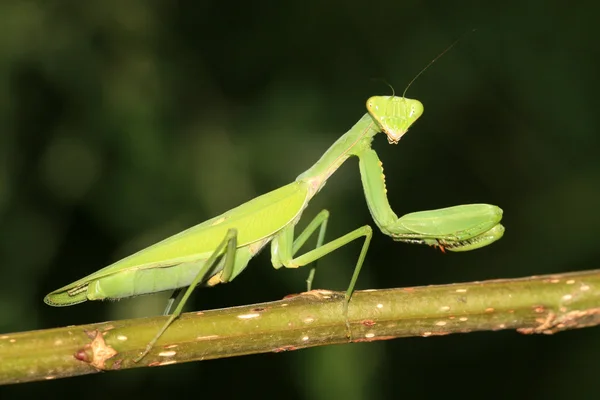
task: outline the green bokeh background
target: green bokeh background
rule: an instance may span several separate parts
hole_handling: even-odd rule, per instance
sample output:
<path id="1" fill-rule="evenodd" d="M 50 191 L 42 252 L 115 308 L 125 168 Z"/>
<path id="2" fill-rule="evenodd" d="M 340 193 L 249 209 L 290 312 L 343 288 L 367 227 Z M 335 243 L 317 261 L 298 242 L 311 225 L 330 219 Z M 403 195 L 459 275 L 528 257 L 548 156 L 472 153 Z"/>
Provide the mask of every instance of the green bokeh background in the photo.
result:
<path id="1" fill-rule="evenodd" d="M 150 296 L 113 303 L 91 303 L 63 309 L 44 306 L 42 296 L 132 252 L 295 179 L 365 112 L 364 101 L 372 94 L 391 94 L 388 86 L 371 78 L 384 79 L 400 91 L 426 64 L 463 33 L 477 27 L 419 78 L 407 94 L 424 102 L 425 114 L 396 147 L 380 136 L 373 142 L 385 166 L 390 201 L 397 214 L 464 203 L 487 202 L 503 207 L 506 236 L 493 246 L 471 253 L 445 255 L 424 247 L 402 245 L 376 232 L 358 286 L 362 289 L 434 284 L 545 274 L 598 268 L 600 212 L 599 45 L 599 6 L 547 1 L 506 1 L 501 3 L 392 1 L 193 2 L 124 0 L 54 1 L 2 0 L 0 8 L 0 332 L 13 332 L 160 314 L 165 296 Z M 306 399 L 436 398 L 467 394 L 538 398 L 592 398 L 599 390 L 600 341 L 598 327 L 548 336 L 525 336 L 506 331 L 346 345 L 103 374 L 0 388 L 1 399 L 23 396 L 106 398 L 242 397 L 250 394 L 267 398 Z M 263 252 L 235 282 L 195 293 L 193 308 L 199 310 L 268 301 L 302 291 L 307 271 L 272 270 L 268 252 Z M 324 207 L 332 213 L 327 237 L 334 238 L 371 221 L 362 192 L 356 160 L 349 160 L 332 178 L 304 214 L 308 220 Z M 323 259 L 315 287 L 345 290 L 361 246 L 356 242 Z"/>

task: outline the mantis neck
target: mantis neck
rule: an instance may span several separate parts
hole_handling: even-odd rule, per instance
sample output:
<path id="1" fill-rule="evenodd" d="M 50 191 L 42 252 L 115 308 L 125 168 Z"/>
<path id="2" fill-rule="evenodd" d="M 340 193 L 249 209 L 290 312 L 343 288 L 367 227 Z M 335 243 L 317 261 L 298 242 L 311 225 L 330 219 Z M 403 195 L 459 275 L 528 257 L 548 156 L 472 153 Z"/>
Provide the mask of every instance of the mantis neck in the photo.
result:
<path id="1" fill-rule="evenodd" d="M 314 196 L 325 184 L 327 180 L 350 156 L 358 154 L 365 149 L 369 147 L 374 135 L 379 132 L 377 125 L 368 113 L 367 113 L 348 131 L 337 140 L 323 155 L 313 166 L 301 174 L 296 178 L 296 182 L 304 182 L 308 184 L 310 192 L 309 198 Z"/>

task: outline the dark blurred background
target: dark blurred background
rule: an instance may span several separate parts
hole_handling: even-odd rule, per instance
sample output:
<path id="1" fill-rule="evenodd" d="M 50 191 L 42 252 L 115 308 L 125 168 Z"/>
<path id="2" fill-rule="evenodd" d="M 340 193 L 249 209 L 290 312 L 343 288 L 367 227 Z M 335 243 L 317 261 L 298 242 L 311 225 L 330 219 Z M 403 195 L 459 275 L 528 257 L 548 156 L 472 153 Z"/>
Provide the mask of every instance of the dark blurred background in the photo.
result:
<path id="1" fill-rule="evenodd" d="M 377 230 L 358 284 L 358 289 L 398 287 L 526 276 L 599 268 L 600 170 L 598 7 L 545 1 L 508 1 L 497 3 L 393 1 L 184 2 L 127 0 L 49 1 L 4 0 L 0 2 L 0 332 L 14 332 L 161 314 L 165 298 L 163 294 L 110 303 L 92 302 L 68 308 L 50 308 L 42 302 L 44 295 L 143 247 L 294 180 L 365 113 L 364 101 L 373 94 L 391 95 L 382 78 L 400 92 L 424 66 L 460 36 L 476 27 L 417 80 L 406 95 L 423 101 L 426 112 L 397 146 L 389 146 L 382 135 L 373 143 L 385 165 L 390 202 L 398 214 L 465 203 L 486 202 L 503 207 L 506 236 L 494 245 L 475 252 L 445 255 L 428 248 L 395 243 Z M 522 336 L 514 330 L 336 346 L 102 374 L 1 388 L 2 399 L 20 396 L 107 398 L 241 397 L 251 395 L 291 399 L 331 399 L 438 398 L 452 394 L 497 395 L 534 398 L 591 398 L 598 390 L 599 330 L 591 328 L 547 336 Z M 273 300 L 304 290 L 307 271 L 273 270 L 266 250 L 232 283 L 194 293 L 193 310 L 209 309 Z M 328 239 L 372 222 L 364 200 L 356 159 L 351 159 L 336 173 L 306 211 L 302 226 L 323 207 L 331 211 Z M 345 290 L 361 246 L 357 241 L 322 259 L 315 287 Z"/>

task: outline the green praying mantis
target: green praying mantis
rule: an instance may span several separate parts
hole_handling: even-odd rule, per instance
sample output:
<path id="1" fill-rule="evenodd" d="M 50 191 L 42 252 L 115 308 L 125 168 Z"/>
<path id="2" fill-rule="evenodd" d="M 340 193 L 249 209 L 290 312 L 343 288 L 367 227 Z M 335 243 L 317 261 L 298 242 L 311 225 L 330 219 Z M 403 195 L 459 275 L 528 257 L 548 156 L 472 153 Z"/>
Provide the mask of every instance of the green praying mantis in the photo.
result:
<path id="1" fill-rule="evenodd" d="M 183 288 L 187 289 L 175 310 L 143 352 L 135 361 L 139 361 L 146 355 L 169 326 L 181 313 L 186 302 L 196 286 L 211 286 L 232 281 L 245 269 L 251 258 L 270 242 L 271 246 L 271 260 L 274 268 L 296 268 L 308 265 L 337 249 L 359 238 L 363 238 L 362 248 L 346 292 L 345 314 L 372 237 L 372 228 L 367 224 L 324 244 L 329 214 L 327 210 L 320 211 L 297 237 L 294 230 L 310 200 L 322 189 L 331 175 L 351 156 L 358 157 L 360 173 L 368 208 L 377 227 L 396 241 L 428 245 L 455 252 L 474 250 L 490 244 L 502 237 L 505 228 L 501 225 L 502 210 L 496 206 L 485 204 L 474 204 L 410 213 L 398 218 L 390 206 L 387 198 L 382 163 L 371 145 L 374 136 L 382 131 L 390 144 L 397 144 L 410 127 L 423 113 L 423 104 L 417 100 L 394 96 L 376 96 L 368 99 L 366 104 L 368 112 L 330 147 L 313 166 L 298 176 L 295 181 L 249 201 L 235 208 L 146 248 L 98 271 L 48 294 L 43 301 L 52 306 L 68 306 L 91 300 L 118 299 L 163 291 L 174 291 L 164 314 L 168 313 L 175 299 Z M 299 255 L 298 251 L 318 229 L 317 247 Z M 307 281 L 310 291 L 315 272 L 313 265 Z"/>

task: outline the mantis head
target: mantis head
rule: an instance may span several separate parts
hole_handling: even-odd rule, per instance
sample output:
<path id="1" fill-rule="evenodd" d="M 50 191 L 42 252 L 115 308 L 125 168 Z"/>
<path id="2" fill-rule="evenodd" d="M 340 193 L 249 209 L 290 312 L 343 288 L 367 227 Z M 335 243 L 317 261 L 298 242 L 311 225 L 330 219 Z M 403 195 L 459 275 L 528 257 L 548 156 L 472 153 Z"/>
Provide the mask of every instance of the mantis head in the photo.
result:
<path id="1" fill-rule="evenodd" d="M 403 97 L 391 96 L 373 96 L 368 99 L 366 104 L 368 112 L 378 126 L 386 135 L 390 144 L 397 144 L 402 136 L 406 133 L 409 127 L 422 115 L 424 108 L 420 101 Z"/>

